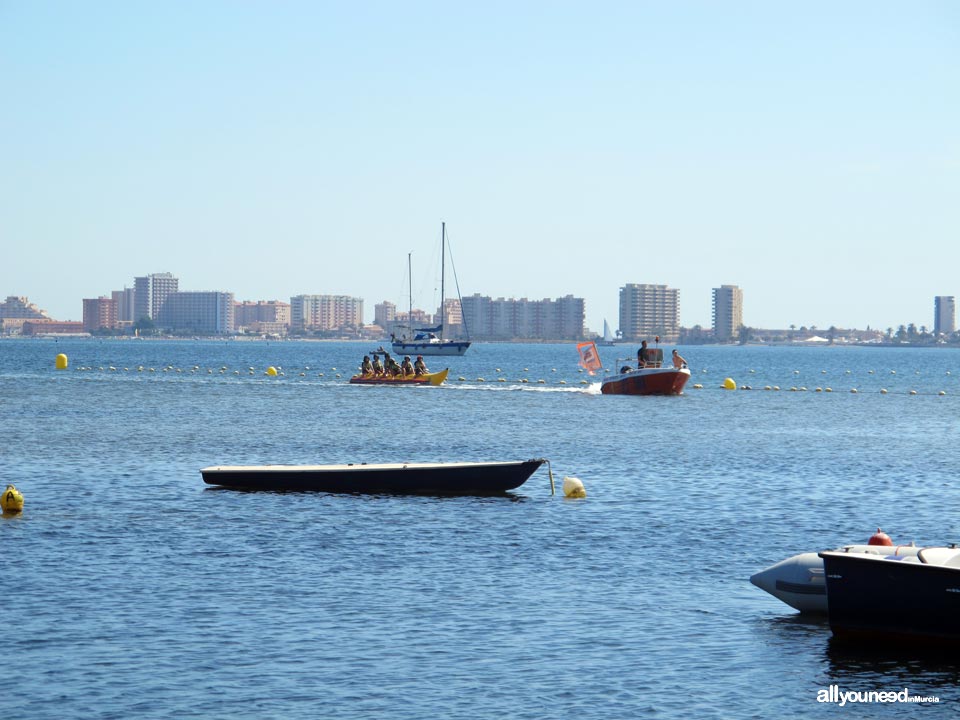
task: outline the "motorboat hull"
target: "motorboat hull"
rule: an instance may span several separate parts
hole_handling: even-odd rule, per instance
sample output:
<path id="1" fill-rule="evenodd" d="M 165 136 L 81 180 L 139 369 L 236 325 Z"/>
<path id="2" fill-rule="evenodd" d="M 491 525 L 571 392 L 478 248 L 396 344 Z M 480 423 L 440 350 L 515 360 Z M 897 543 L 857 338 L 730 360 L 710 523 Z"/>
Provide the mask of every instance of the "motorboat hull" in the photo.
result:
<path id="1" fill-rule="evenodd" d="M 924 548 L 913 561 L 840 552 L 819 553 L 824 563 L 827 591 L 829 620 L 832 632 L 837 638 L 864 641 L 878 640 L 917 643 L 960 645 L 960 568 L 956 564 L 960 551 L 953 549 L 955 556 L 950 565 L 931 562 L 926 556 L 932 550 L 948 550 L 944 548 Z"/>
<path id="2" fill-rule="evenodd" d="M 541 458 L 522 461 L 492 462 L 426 463 L 315 465 L 213 466 L 200 470 L 205 483 L 228 488 L 251 490 L 292 491 L 313 491 L 333 493 L 415 494 L 430 495 L 498 495 L 521 486 L 545 461 Z"/>
<path id="3" fill-rule="evenodd" d="M 828 613 L 828 604 L 823 561 L 817 552 L 808 552 L 792 556 L 750 576 L 751 583 L 802 613 L 823 614 Z M 842 552 L 865 554 L 878 556 L 915 557 L 922 548 L 911 545 L 901 546 L 881 546 L 864 544 L 844 546 Z"/>
<path id="4" fill-rule="evenodd" d="M 688 368 L 668 368 L 647 368 L 629 371 L 604 379 L 601 385 L 601 394 L 630 395 L 678 395 L 682 393 L 683 389 L 691 374 Z"/>
<path id="5" fill-rule="evenodd" d="M 393 341 L 392 346 L 393 351 L 397 356 L 408 355 L 413 356 L 417 355 L 432 356 L 463 356 L 471 345 L 471 341 L 462 341 L 443 340 L 439 341 L 425 341 L 421 342 L 415 341 Z"/>
<path id="6" fill-rule="evenodd" d="M 377 385 L 414 385 L 437 386 L 443 383 L 448 374 L 449 368 L 433 373 L 429 373 L 418 376 L 392 376 L 356 375 L 351 377 L 349 381 L 352 384 Z"/>

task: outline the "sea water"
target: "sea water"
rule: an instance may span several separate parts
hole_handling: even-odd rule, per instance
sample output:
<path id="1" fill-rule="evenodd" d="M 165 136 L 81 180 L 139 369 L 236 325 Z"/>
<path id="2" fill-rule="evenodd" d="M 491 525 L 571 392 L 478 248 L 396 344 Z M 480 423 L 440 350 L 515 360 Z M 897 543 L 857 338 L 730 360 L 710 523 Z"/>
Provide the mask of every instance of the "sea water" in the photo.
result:
<path id="1" fill-rule="evenodd" d="M 960 661 L 892 649 L 854 650 L 834 644 L 826 621 L 810 621 L 749 583 L 749 575 L 793 554 L 864 541 L 880 526 L 899 543 L 942 544 L 960 539 L 960 354 L 954 349 L 839 347 L 680 347 L 694 374 L 681 397 L 602 396 L 598 376 L 581 373 L 574 345 L 475 344 L 463 358 L 427 358 L 431 370 L 450 367 L 447 383 L 437 388 L 360 387 L 346 382 L 372 343 L 196 341 L 7 340 L 0 342 L 1 487 L 13 482 L 26 498 L 23 514 L 0 518 L 4 691 L 0 693 L 1 718 L 474 718 L 797 717 L 914 715 L 920 705 L 818 703 L 818 694 L 836 684 L 841 692 L 888 691 L 940 698 L 923 712 L 956 713 Z M 205 487 L 198 469 L 217 464 L 515 460 L 548 457 L 558 490 L 563 475 L 580 477 L 589 496 L 576 501 L 552 494 L 546 466 L 507 498 L 454 498 L 234 492 Z M 599 348 L 606 368 L 621 365 L 636 347 Z M 727 376 L 750 390 L 721 390 Z M 56 354 L 68 354 L 69 369 L 55 370 Z"/>

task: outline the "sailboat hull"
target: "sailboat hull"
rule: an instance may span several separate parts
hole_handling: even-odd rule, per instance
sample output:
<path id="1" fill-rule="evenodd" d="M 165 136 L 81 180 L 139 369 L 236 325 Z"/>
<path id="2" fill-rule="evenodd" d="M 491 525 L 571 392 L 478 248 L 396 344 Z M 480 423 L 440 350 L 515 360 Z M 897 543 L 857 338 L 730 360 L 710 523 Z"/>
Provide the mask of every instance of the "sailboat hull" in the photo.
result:
<path id="1" fill-rule="evenodd" d="M 423 342 L 411 341 L 393 341 L 392 346 L 393 352 L 398 355 L 450 356 L 463 356 L 472 343 L 468 341 L 436 340 Z"/>

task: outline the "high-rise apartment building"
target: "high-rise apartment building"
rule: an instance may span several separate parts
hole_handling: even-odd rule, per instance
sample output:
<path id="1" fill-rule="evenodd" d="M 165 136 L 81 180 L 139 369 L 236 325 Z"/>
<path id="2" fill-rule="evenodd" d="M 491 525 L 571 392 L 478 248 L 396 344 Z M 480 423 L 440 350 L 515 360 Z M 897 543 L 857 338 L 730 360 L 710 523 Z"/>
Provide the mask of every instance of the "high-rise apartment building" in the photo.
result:
<path id="1" fill-rule="evenodd" d="M 116 305 L 116 319 L 118 323 L 132 323 L 137 319 L 135 314 L 136 310 L 135 303 L 135 290 L 132 288 L 125 288 L 122 290 L 116 291 L 112 291 L 111 296 Z"/>
<path id="2" fill-rule="evenodd" d="M 645 284 L 628 284 L 620 288 L 619 323 L 621 334 L 624 340 L 637 341 L 659 336 L 662 342 L 676 342 L 679 337 L 679 290 L 670 288 L 665 285 Z"/>
<path id="3" fill-rule="evenodd" d="M 323 295 L 300 295 L 291 298 L 291 328 L 302 330 L 319 330 L 324 331 L 337 330 L 348 326 L 359 327 L 363 322 L 363 299 L 345 296 Z"/>
<path id="4" fill-rule="evenodd" d="M 114 329 L 117 325 L 117 308 L 115 299 L 102 296 L 97 298 L 83 299 L 83 330 L 89 332 L 105 329 Z"/>
<path id="5" fill-rule="evenodd" d="M 141 277 L 136 277 L 134 281 L 135 298 L 134 303 L 135 316 L 134 320 L 139 321 L 144 318 L 151 319 L 157 319 L 166 299 L 170 294 L 178 292 L 179 280 L 170 273 L 159 273 Z"/>
<path id="6" fill-rule="evenodd" d="M 278 301 L 244 301 L 235 304 L 235 324 L 238 328 L 251 326 L 262 323 L 290 325 L 290 304 Z"/>
<path id="7" fill-rule="evenodd" d="M 4 302 L 0 303 L 0 319 L 50 319 L 48 314 L 33 303 L 29 302 L 28 297 L 14 296 L 8 296 Z"/>
<path id="8" fill-rule="evenodd" d="M 730 341 L 738 338 L 743 321 L 742 314 L 742 291 L 737 285 L 721 285 L 721 288 L 713 288 L 713 326 L 715 339 L 719 341 Z"/>
<path id="9" fill-rule="evenodd" d="M 235 333 L 234 294 L 229 292 L 211 291 L 209 292 L 174 292 L 167 295 L 156 319 L 157 325 L 170 331 L 203 334 L 231 334 Z"/>
<path id="10" fill-rule="evenodd" d="M 955 296 L 935 296 L 935 303 L 934 334 L 937 338 L 940 334 L 949 335 L 956 331 Z"/>
<path id="11" fill-rule="evenodd" d="M 397 318 L 396 306 L 393 302 L 385 301 L 375 305 L 374 323 L 384 329 L 391 327 Z"/>
<path id="12" fill-rule="evenodd" d="M 572 340 L 582 339 L 584 335 L 585 300 L 570 295 L 554 300 L 548 299 L 533 301 L 526 299 L 492 299 L 488 296 L 474 295 L 462 299 L 462 315 L 465 328 L 471 338 L 501 340 L 519 339 Z"/>
<path id="13" fill-rule="evenodd" d="M 265 335 L 282 336 L 287 334 L 290 324 L 290 305 L 284 302 L 276 301 L 245 301 L 235 303 L 234 314 L 234 320 L 236 332 L 251 333 L 259 333 Z"/>

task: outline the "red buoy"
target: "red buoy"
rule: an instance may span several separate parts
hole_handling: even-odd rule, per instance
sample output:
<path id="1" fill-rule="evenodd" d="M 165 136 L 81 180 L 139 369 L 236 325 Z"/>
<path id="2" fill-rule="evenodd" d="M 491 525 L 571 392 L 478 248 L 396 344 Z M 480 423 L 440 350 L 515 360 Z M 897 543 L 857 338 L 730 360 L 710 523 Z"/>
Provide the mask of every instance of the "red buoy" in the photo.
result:
<path id="1" fill-rule="evenodd" d="M 879 528 L 878 528 L 875 534 L 871 536 L 868 542 L 868 545 L 877 546 L 893 546 L 893 543 L 890 537 Z"/>

